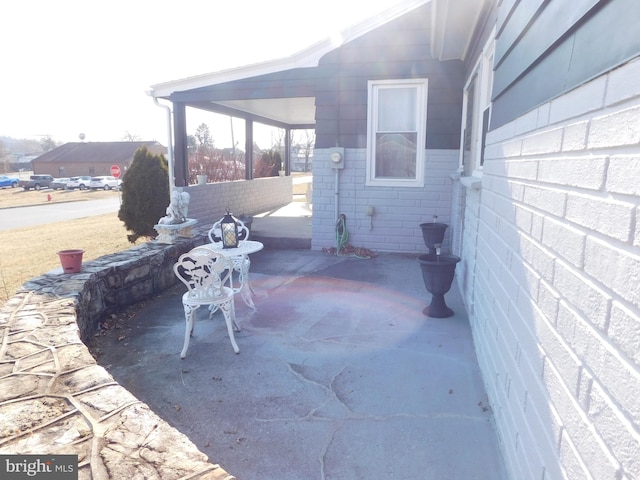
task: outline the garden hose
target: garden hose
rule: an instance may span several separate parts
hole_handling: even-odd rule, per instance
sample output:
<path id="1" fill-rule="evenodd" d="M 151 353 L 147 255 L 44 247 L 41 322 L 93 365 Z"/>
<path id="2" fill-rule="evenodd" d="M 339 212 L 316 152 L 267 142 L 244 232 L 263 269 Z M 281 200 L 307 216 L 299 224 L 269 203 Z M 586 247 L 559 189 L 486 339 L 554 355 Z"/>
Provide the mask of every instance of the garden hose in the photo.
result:
<path id="1" fill-rule="evenodd" d="M 346 227 L 346 218 L 345 214 L 340 214 L 337 221 L 336 226 L 336 246 L 337 248 L 336 255 L 340 256 L 343 249 L 347 244 L 349 237 L 349 233 Z"/>

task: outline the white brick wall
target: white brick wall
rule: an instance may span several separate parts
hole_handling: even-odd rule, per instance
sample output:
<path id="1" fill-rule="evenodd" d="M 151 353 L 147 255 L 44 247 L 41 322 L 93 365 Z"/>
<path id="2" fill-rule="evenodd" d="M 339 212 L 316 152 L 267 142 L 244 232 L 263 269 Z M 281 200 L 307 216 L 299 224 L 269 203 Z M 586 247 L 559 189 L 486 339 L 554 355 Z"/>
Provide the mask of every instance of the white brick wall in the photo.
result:
<path id="1" fill-rule="evenodd" d="M 612 480 L 640 478 L 640 60 L 635 60 L 560 97 L 489 134 L 481 190 L 473 191 L 456 184 L 458 215 L 455 219 L 463 258 L 457 277 L 472 323 L 478 357 L 494 411 L 506 459 L 513 479 L 581 479 Z"/>
<path id="2" fill-rule="evenodd" d="M 188 217 L 197 219 L 200 225 L 212 224 L 223 216 L 228 209 L 236 216 L 246 215 L 250 216 L 284 206 L 292 201 L 292 176 L 260 178 L 248 181 L 243 180 L 226 182 L 210 183 L 203 185 L 194 185 L 183 188 L 191 195 L 189 208 Z"/>
<path id="3" fill-rule="evenodd" d="M 345 149 L 345 168 L 338 172 L 339 195 L 335 196 L 336 184 L 336 172 L 330 168 L 327 149 L 316 149 L 314 153 L 312 249 L 336 247 L 336 197 L 338 202 L 338 213 L 346 214 L 346 223 L 351 245 L 383 252 L 425 253 L 426 249 L 419 224 L 433 220 L 433 215 L 437 215 L 439 222 L 450 223 L 452 199 L 452 175 L 457 170 L 459 152 L 447 150 L 426 150 L 425 186 L 421 188 L 365 187 L 366 171 L 366 149 Z M 445 249 L 451 249 L 450 229 L 447 230 L 444 245 Z M 367 211 L 367 206 L 373 206 L 375 210 L 371 226 Z"/>

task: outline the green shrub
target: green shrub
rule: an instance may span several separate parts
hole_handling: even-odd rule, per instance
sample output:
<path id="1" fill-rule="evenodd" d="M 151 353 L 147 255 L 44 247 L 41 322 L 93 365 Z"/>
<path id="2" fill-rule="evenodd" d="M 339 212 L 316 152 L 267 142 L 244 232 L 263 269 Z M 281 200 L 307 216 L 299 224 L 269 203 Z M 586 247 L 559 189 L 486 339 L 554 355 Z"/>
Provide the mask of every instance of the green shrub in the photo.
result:
<path id="1" fill-rule="evenodd" d="M 133 232 L 126 237 L 133 243 L 140 237 L 154 238 L 158 234 L 153 228 L 166 213 L 166 209 L 170 202 L 168 171 L 168 165 L 163 155 L 153 155 L 145 146 L 136 151 L 131 165 L 124 176 L 121 187 L 122 193 L 122 201 L 118 216 L 123 222 L 127 230 Z"/>

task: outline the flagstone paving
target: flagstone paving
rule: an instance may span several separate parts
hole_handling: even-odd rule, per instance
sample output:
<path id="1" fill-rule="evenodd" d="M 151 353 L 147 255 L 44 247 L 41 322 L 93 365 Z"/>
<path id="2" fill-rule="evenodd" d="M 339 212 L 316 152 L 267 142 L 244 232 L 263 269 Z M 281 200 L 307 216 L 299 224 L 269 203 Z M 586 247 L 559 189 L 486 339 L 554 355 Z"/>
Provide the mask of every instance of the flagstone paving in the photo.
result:
<path id="1" fill-rule="evenodd" d="M 135 289 L 147 276 L 140 271 L 152 272 L 148 265 L 156 264 L 163 251 L 176 247 L 143 247 L 85 265 L 81 274 L 64 274 L 56 271 L 34 279 L 0 308 L 0 454 L 78 454 L 79 478 L 95 480 L 136 478 L 149 479 L 180 479 L 221 480 L 234 478 L 218 465 L 209 462 L 207 457 L 185 436 L 156 415 L 150 408 L 117 383 L 105 369 L 98 365 L 81 339 L 81 329 L 78 324 L 78 306 L 91 306 L 97 311 L 96 302 L 109 306 L 110 293 L 96 289 L 102 282 L 119 284 L 123 289 Z M 189 241 L 182 248 L 190 248 Z"/>

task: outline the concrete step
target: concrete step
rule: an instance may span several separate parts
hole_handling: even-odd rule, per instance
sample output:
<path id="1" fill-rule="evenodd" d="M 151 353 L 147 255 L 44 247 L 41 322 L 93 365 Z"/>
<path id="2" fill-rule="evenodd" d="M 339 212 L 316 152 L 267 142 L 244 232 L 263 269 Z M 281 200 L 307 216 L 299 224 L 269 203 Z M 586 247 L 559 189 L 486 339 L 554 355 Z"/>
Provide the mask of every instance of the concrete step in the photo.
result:
<path id="1" fill-rule="evenodd" d="M 312 209 L 304 202 L 294 200 L 289 204 L 279 209 L 252 216 L 250 239 L 260 241 L 265 245 L 265 249 L 311 249 Z"/>

